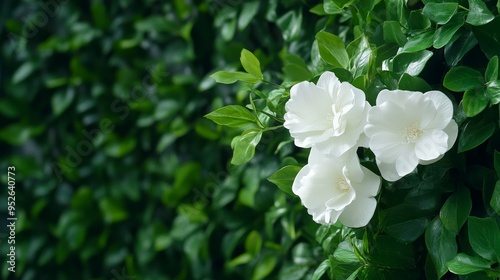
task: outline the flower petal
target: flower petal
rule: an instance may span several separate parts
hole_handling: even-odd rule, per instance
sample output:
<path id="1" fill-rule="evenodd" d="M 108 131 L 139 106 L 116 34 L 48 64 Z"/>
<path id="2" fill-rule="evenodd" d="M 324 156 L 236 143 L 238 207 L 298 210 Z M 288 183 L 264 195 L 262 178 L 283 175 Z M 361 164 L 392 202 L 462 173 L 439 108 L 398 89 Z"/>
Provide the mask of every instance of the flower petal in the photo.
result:
<path id="1" fill-rule="evenodd" d="M 380 91 L 377 97 L 376 102 L 377 106 L 385 102 L 392 102 L 396 104 L 400 107 L 404 107 L 404 105 L 409 96 L 413 94 L 415 92 L 410 91 L 400 90 L 389 90 L 385 89 Z"/>
<path id="2" fill-rule="evenodd" d="M 375 198 L 361 197 L 357 197 L 353 202 L 346 207 L 339 217 L 339 221 L 345 226 L 355 228 L 366 226 L 372 217 L 376 208 L 377 203 Z"/>
<path id="3" fill-rule="evenodd" d="M 378 158 L 376 161 L 379 169 L 383 178 L 388 181 L 393 182 L 398 180 L 404 176 L 399 175 L 396 170 L 396 162 L 381 162 Z"/>
<path id="4" fill-rule="evenodd" d="M 399 175 L 403 177 L 404 176 L 414 171 L 417 166 L 419 162 L 414 150 L 414 147 L 411 145 L 406 145 L 402 150 L 401 154 L 399 156 L 396 161 L 396 170 L 398 174 Z"/>
<path id="5" fill-rule="evenodd" d="M 334 73 L 329 71 L 327 71 L 322 74 L 318 80 L 317 85 L 317 86 L 322 88 L 331 95 L 330 93 L 336 92 L 341 83 Z"/>
<path id="6" fill-rule="evenodd" d="M 443 129 L 449 123 L 452 118 L 453 114 L 453 105 L 450 99 L 443 93 L 439 91 L 429 91 L 424 94 L 424 96 L 432 101 L 436 109 L 437 114 L 433 122 L 429 124 L 429 128 L 439 129 Z"/>
<path id="7" fill-rule="evenodd" d="M 415 153 L 418 159 L 427 161 L 436 159 L 437 158 L 448 150 L 448 135 L 443 131 L 435 130 L 430 131 L 425 131 L 419 140 L 415 144 Z"/>
<path id="8" fill-rule="evenodd" d="M 368 169 L 364 167 L 361 167 L 362 171 L 364 175 L 363 181 L 357 184 L 353 184 L 353 186 L 356 192 L 357 197 L 373 197 L 377 195 L 380 189 L 381 183 L 380 177 Z"/>

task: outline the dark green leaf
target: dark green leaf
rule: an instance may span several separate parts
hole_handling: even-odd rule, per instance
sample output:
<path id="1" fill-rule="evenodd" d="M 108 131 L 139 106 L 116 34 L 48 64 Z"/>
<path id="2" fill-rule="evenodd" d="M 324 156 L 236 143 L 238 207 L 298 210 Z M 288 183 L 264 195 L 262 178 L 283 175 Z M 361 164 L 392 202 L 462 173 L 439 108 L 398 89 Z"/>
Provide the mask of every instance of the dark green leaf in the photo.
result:
<path id="1" fill-rule="evenodd" d="M 448 269 L 452 272 L 459 275 L 464 275 L 472 273 L 478 271 L 486 270 L 490 269 L 491 265 L 489 261 L 484 259 L 480 257 L 470 256 L 464 253 L 459 253 L 456 257 L 447 263 Z"/>
<path id="2" fill-rule="evenodd" d="M 472 48 L 478 44 L 478 42 L 474 35 L 471 31 L 465 31 L 459 39 L 451 43 L 446 45 L 444 51 L 446 61 L 450 67 L 455 67 L 458 63 Z"/>
<path id="3" fill-rule="evenodd" d="M 474 148 L 478 146 L 484 142 L 494 133 L 495 129 L 495 123 L 493 122 L 484 115 L 473 118 L 467 122 L 464 126 L 460 135 L 458 139 L 458 151 L 459 153 L 467 151 Z"/>
<path id="4" fill-rule="evenodd" d="M 290 42 L 298 39 L 300 35 L 302 30 L 301 26 L 302 26 L 302 10 L 291 10 L 282 16 L 276 21 L 278 27 L 282 30 L 283 39 L 288 42 Z"/>
<path id="5" fill-rule="evenodd" d="M 415 91 L 426 92 L 431 90 L 432 89 L 428 83 L 423 79 L 418 77 L 408 75 L 408 74 L 404 73 L 399 80 L 398 89 L 405 90 Z"/>
<path id="6" fill-rule="evenodd" d="M 252 2 L 247 2 L 243 3 L 243 6 L 241 10 L 240 15 L 238 19 L 238 30 L 242 31 L 243 30 L 245 29 L 252 20 L 257 13 L 259 9 L 259 6 L 260 2 L 258 1 L 250 1 Z"/>
<path id="7" fill-rule="evenodd" d="M 258 231 L 252 230 L 248 235 L 245 240 L 245 246 L 246 252 L 255 257 L 260 253 L 263 241 L 261 236 Z"/>
<path id="8" fill-rule="evenodd" d="M 469 217 L 468 222 L 468 227 L 469 241 L 473 249 L 477 254 L 486 259 L 496 261 L 496 262 L 500 261 L 500 230 L 496 222 L 491 218 L 485 218 Z"/>
<path id="9" fill-rule="evenodd" d="M 254 273 L 252 277 L 252 280 L 258 280 L 263 279 L 271 273 L 274 269 L 278 261 L 276 255 L 272 254 L 266 254 L 257 264 L 255 268 Z"/>
<path id="10" fill-rule="evenodd" d="M 490 205 L 496 212 L 496 213 L 500 215 L 500 180 L 496 183 L 494 191 L 492 197 L 491 195 Z M 497 151 L 496 153 L 498 153 Z"/>
<path id="11" fill-rule="evenodd" d="M 51 101 L 53 112 L 55 116 L 58 116 L 66 110 L 72 102 L 74 98 L 75 94 L 75 92 L 74 88 L 67 88 L 67 90 L 65 91 L 60 91 L 55 93 L 52 97 Z"/>
<path id="12" fill-rule="evenodd" d="M 496 55 L 500 57 L 500 17 L 497 17 L 492 21 L 485 25 L 479 26 L 481 27 L 472 26 L 472 30 L 476 38 L 479 42 L 481 49 L 486 55 L 489 59 Z"/>
<path id="13" fill-rule="evenodd" d="M 484 80 L 482 74 L 476 70 L 465 66 L 460 66 L 453 68 L 445 75 L 444 79 L 443 84 L 447 89 L 458 92 L 465 91 L 469 89 L 473 89 L 481 86 L 484 84 Z"/>
<path id="14" fill-rule="evenodd" d="M 498 67 L 499 61 L 498 56 L 493 56 L 488 63 L 487 68 L 485 72 L 485 79 L 487 82 L 491 82 L 497 80 L 498 78 Z"/>
<path id="15" fill-rule="evenodd" d="M 23 63 L 15 72 L 12 77 L 12 83 L 15 84 L 16 84 L 26 79 L 35 69 L 35 65 L 32 61 L 28 61 L 28 62 Z"/>
<path id="16" fill-rule="evenodd" d="M 299 56 L 292 54 L 287 54 L 285 57 L 283 71 L 286 75 L 291 81 L 301 81 L 310 80 L 312 77 L 312 75 L 308 68 L 306 64 Z"/>
<path id="17" fill-rule="evenodd" d="M 256 58 L 254 54 L 249 51 L 245 49 L 244 48 L 241 52 L 240 59 L 242 65 L 246 72 L 252 75 L 260 80 L 262 80 L 263 76 L 261 71 L 260 64 L 259 60 Z"/>
<path id="18" fill-rule="evenodd" d="M 452 17 L 456 12 L 458 8 L 458 3 L 448 3 L 428 3 L 423 7 L 422 13 L 430 19 L 438 24 L 446 24 Z"/>
<path id="19" fill-rule="evenodd" d="M 393 70 L 398 73 L 406 73 L 413 76 L 417 76 L 421 73 L 425 66 L 428 60 L 432 57 L 433 53 L 427 50 L 422 50 L 422 51 L 410 53 L 401 53 L 396 56 L 393 61 Z"/>
<path id="20" fill-rule="evenodd" d="M 276 185 L 282 190 L 291 195 L 294 196 L 292 189 L 293 182 L 301 167 L 297 166 L 286 166 L 277 171 L 268 178 L 268 180 Z"/>
<path id="21" fill-rule="evenodd" d="M 245 163 L 252 159 L 255 153 L 255 148 L 260 141 L 262 134 L 262 130 L 251 129 L 244 132 L 239 138 L 235 138 L 234 151 L 233 156 L 230 162 L 235 165 L 240 165 Z"/>
<path id="22" fill-rule="evenodd" d="M 369 255 L 370 262 L 394 269 L 410 269 L 414 267 L 416 262 L 415 257 L 415 251 L 413 245 L 408 243 L 404 243 L 399 241 L 392 237 L 384 235 L 378 235 L 374 242 L 374 246 Z"/>
<path id="23" fill-rule="evenodd" d="M 400 23 L 396 21 L 385 21 L 383 24 L 383 33 L 384 41 L 387 43 L 395 43 L 400 46 L 402 46 L 407 42 L 406 37 L 403 32 Z"/>
<path id="24" fill-rule="evenodd" d="M 487 84 L 487 86 L 486 91 L 490 99 L 492 104 L 496 104 L 500 103 L 500 80 L 496 80 Z"/>
<path id="25" fill-rule="evenodd" d="M 312 277 L 311 280 L 320 280 L 321 278 L 326 272 L 330 267 L 329 265 L 329 261 L 330 260 L 326 259 L 318 266 L 314 272 Z"/>
<path id="26" fill-rule="evenodd" d="M 462 102 L 463 107 L 465 112 L 468 117 L 472 117 L 477 115 L 485 109 L 488 104 L 489 100 L 486 94 L 486 89 L 482 87 L 480 88 L 475 88 L 466 90 L 463 97 Z"/>
<path id="27" fill-rule="evenodd" d="M 409 28 L 412 30 L 425 30 L 431 27 L 431 23 L 429 19 L 425 16 L 422 14 L 421 10 L 414 10 L 410 12 L 409 21 L 408 19 Z"/>
<path id="28" fill-rule="evenodd" d="M 324 61 L 334 66 L 341 67 L 347 69 L 349 65 L 349 58 L 343 41 L 338 37 L 330 33 L 323 31 L 321 31 L 315 35 L 318 43 L 320 54 Z"/>
<path id="29" fill-rule="evenodd" d="M 449 231 L 456 235 L 457 235 L 461 228 L 465 222 L 472 208 L 472 202 L 470 196 L 469 190 L 464 187 L 459 187 L 457 192 L 451 195 L 447 200 L 441 209 L 440 214 L 440 218 L 445 228 Z"/>
<path id="30" fill-rule="evenodd" d="M 469 4 L 469 10 L 466 22 L 472 25 L 473 25 L 477 26 L 486 24 L 493 20 L 495 18 L 493 14 L 491 13 L 486 5 L 483 1 L 484 0 L 468 0 Z"/>
<path id="31" fill-rule="evenodd" d="M 496 150 L 495 149 L 494 156 L 494 168 L 496 172 L 498 178 L 500 179 L 500 152 L 499 152 Z"/>
<path id="32" fill-rule="evenodd" d="M 435 217 L 427 229 L 425 235 L 425 241 L 427 249 L 435 266 L 439 278 L 441 278 L 448 270 L 446 263 L 455 257 L 457 253 L 457 245 L 454 234 L 446 229 L 442 223 L 439 217 Z"/>
<path id="33" fill-rule="evenodd" d="M 251 74 L 243 72 L 236 72 L 218 71 L 209 76 L 217 81 L 217 82 L 225 84 L 231 84 L 236 82 L 237 81 L 241 81 L 251 83 L 255 83 L 259 82 L 262 78 L 258 78 Z"/>
<path id="34" fill-rule="evenodd" d="M 456 13 L 452 18 L 447 24 L 440 27 L 436 32 L 434 36 L 433 46 L 438 49 L 448 44 L 452 39 L 455 34 L 463 25 L 465 21 L 464 18 L 464 13 Z"/>

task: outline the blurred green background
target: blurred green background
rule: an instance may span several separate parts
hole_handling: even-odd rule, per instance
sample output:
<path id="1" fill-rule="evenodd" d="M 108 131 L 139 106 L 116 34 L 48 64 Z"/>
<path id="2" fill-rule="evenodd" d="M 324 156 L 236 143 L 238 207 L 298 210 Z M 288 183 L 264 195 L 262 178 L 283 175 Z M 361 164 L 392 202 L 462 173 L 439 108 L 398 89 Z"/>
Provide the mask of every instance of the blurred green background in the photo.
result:
<path id="1" fill-rule="evenodd" d="M 230 140 L 240 132 L 223 129 L 202 116 L 226 104 L 247 104 L 246 93 L 237 85 L 218 85 L 208 76 L 216 70 L 235 70 L 239 68 L 239 56 L 242 48 L 249 49 L 257 55 L 271 80 L 280 74 L 286 52 L 308 57 L 318 21 L 326 21 L 307 11 L 322 1 L 290 0 L 252 1 L 236 0 L 90 1 L 26 0 L 22 1 L 2 1 L 0 16 L 2 42 L 0 52 L 0 159 L 2 190 L 6 190 L 7 166 L 16 167 L 16 279 L 277 279 L 308 279 L 330 250 L 311 245 L 317 228 L 298 201 L 276 188 L 265 179 L 283 165 L 294 163 L 286 157 L 294 150 L 290 143 L 275 153 L 277 144 L 289 138 L 288 133 L 271 133 L 263 138 L 255 159 L 245 166 L 230 166 Z M 5 260 L 7 229 L 3 218 L 0 239 Z M 1 279 L 14 279 L 6 262 L 2 262 L 0 275 Z M 6 217 L 7 191 L 1 191 L 0 196 L 2 217 Z"/>

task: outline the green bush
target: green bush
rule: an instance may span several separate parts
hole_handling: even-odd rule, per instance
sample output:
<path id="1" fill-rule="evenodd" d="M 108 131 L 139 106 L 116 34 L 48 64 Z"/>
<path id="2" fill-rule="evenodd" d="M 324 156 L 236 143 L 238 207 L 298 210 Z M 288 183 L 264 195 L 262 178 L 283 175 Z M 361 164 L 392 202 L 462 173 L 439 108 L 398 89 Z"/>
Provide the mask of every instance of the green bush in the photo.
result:
<path id="1" fill-rule="evenodd" d="M 7 201 L 8 166 L 15 166 L 16 279 L 348 279 L 359 279 L 452 278 L 454 273 L 475 279 L 498 277 L 499 226 L 498 84 L 499 26 L 497 1 L 442 1 L 354 0 L 299 1 L 295 0 L 247 1 L 237 0 L 153 1 L 82 1 L 30 0 L 17 3 L 4 1 L 0 19 L 2 25 L 0 118 L 1 176 L 5 192 L 0 193 L 0 201 Z M 393 183 L 383 183 L 375 216 L 366 228 L 352 229 L 339 225 L 321 226 L 315 223 L 290 188 L 296 174 L 307 162 L 308 150 L 296 148 L 287 130 L 281 127 L 290 88 L 299 81 L 315 81 L 325 71 L 334 71 L 338 77 L 365 91 L 368 101 L 373 105 L 380 89 L 443 90 L 452 101 L 460 130 L 457 143 L 443 159 Z M 371 151 L 360 149 L 363 165 L 378 173 Z M 7 262 L 2 263 L 1 279 L 14 279 Z M 0 239 L 6 241 L 10 230 L 4 227 Z M 9 215 L 7 205 L 0 208 L 3 217 Z M 225 129 L 210 120 L 233 128 Z"/>

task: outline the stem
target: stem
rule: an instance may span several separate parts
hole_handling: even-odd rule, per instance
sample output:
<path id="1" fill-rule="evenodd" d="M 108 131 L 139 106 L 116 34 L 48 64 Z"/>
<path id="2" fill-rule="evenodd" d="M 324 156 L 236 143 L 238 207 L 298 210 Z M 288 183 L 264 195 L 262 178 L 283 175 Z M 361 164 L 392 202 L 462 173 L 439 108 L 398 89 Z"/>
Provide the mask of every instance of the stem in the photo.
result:
<path id="1" fill-rule="evenodd" d="M 282 85 L 277 84 L 273 82 L 266 80 L 263 79 L 262 82 L 272 85 L 282 88 L 286 89 L 287 88 Z"/>
<path id="2" fill-rule="evenodd" d="M 275 116 L 264 111 L 258 111 L 273 119 L 276 121 L 280 122 L 284 122 L 284 120 L 280 118 L 278 118 Z"/>
<path id="3" fill-rule="evenodd" d="M 278 129 L 283 127 L 283 125 L 277 125 L 279 126 L 268 127 L 264 129 L 266 131 L 270 131 Z"/>
<path id="4" fill-rule="evenodd" d="M 466 11 L 469 11 L 469 9 L 461 5 L 458 5 L 458 7 Z"/>
<path id="5" fill-rule="evenodd" d="M 257 109 L 254 103 L 252 95 L 254 94 L 251 91 L 249 95 L 250 99 L 250 102 L 252 106 L 254 115 L 256 119 L 257 123 L 260 128 L 265 128 L 265 127 L 261 122 L 259 118 L 258 119 Z"/>

